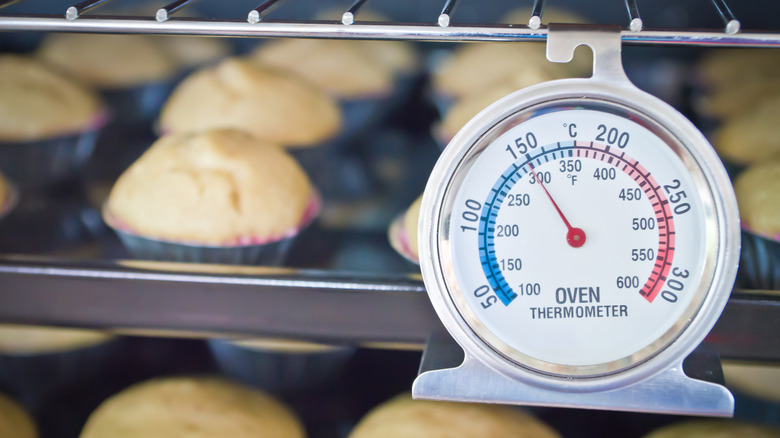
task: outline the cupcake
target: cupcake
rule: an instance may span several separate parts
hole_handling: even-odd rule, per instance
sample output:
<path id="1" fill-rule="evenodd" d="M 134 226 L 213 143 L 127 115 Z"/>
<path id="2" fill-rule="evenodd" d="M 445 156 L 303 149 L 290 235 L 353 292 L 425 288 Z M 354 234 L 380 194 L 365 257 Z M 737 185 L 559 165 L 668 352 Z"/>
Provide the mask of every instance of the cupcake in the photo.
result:
<path id="1" fill-rule="evenodd" d="M 394 220 L 390 227 L 388 235 L 391 246 L 402 256 L 414 264 L 419 264 L 418 245 L 418 226 L 420 209 L 422 197 L 418 197 L 414 202 L 405 212 Z"/>
<path id="2" fill-rule="evenodd" d="M 271 41 L 258 47 L 250 56 L 251 60 L 265 66 L 270 66 L 294 73 L 325 91 L 339 102 L 342 110 L 344 123 L 340 133 L 335 142 L 339 145 L 344 145 L 380 122 L 396 107 L 411 90 L 418 67 L 417 55 L 411 43 L 399 41 L 342 40 L 322 39 L 296 39 L 286 38 Z M 360 11 L 360 21 L 387 21 L 387 19 L 370 11 Z M 319 14 L 320 20 L 341 19 L 341 11 L 331 10 Z"/>
<path id="3" fill-rule="evenodd" d="M 776 429 L 767 427 L 749 424 L 728 420 L 695 420 L 677 423 L 657 429 L 643 438 L 740 438 L 746 437 L 755 438 L 775 438 L 780 437 L 780 431 Z"/>
<path id="4" fill-rule="evenodd" d="M 727 386 L 754 397 L 776 403 L 780 402 L 780 369 L 775 365 L 751 364 L 745 364 L 733 362 L 723 362 L 723 372 Z"/>
<path id="5" fill-rule="evenodd" d="M 147 381 L 130 387 L 105 401 L 90 415 L 79 438 L 165 438 L 177 436 L 185 436 L 203 438 L 302 438 L 306 436 L 304 428 L 291 410 L 281 403 L 263 392 L 248 389 L 230 382 L 214 378 L 202 378 L 175 377 Z"/>
<path id="6" fill-rule="evenodd" d="M 142 35 L 100 35 L 63 33 L 53 34 L 46 38 L 38 51 L 38 58 L 102 92 L 112 108 L 114 117 L 120 124 L 147 123 L 153 119 L 172 86 L 177 66 L 174 60 L 154 38 Z"/>
<path id="7" fill-rule="evenodd" d="M 776 74 L 780 66 L 780 54 L 770 50 L 739 48 L 741 49 L 719 49 L 709 51 L 700 61 L 697 70 L 697 86 L 701 93 L 694 103 L 696 109 L 705 116 L 716 119 L 727 119 L 741 114 L 764 101 L 780 94 L 780 77 Z"/>
<path id="8" fill-rule="evenodd" d="M 413 73 L 415 65 L 414 54 L 408 43 L 388 41 L 333 40 L 321 39 L 279 39 L 259 47 L 251 56 L 252 61 L 265 66 L 269 66 L 292 72 L 324 90 L 329 94 L 341 100 L 351 100 L 387 96 L 392 92 L 397 75 Z"/>
<path id="9" fill-rule="evenodd" d="M 780 157 L 780 131 L 777 121 L 780 116 L 780 94 L 777 94 L 751 109 L 726 121 L 715 132 L 712 137 L 713 145 L 723 159 L 740 166 L 763 162 L 774 157 Z"/>
<path id="10" fill-rule="evenodd" d="M 164 136 L 154 143 L 144 155 L 122 174 L 112 189 L 102 215 L 108 225 L 115 229 L 124 243 L 136 257 L 157 260 L 237 264 L 278 264 L 296 234 L 313 220 L 319 209 L 318 197 L 307 176 L 293 158 L 280 147 L 257 139 L 242 131 L 227 129 L 212 129 L 200 132 L 188 132 Z"/>
<path id="11" fill-rule="evenodd" d="M 45 395 L 86 382 L 98 372 L 110 364 L 117 351 L 118 344 L 112 336 L 103 332 L 86 330 L 24 326 L 0 325 L 0 384 L 12 389 L 19 394 L 34 402 Z"/>
<path id="12" fill-rule="evenodd" d="M 373 409 L 357 424 L 350 434 L 349 438 L 451 437 L 468 438 L 503 438 L 507 437 L 540 438 L 552 438 L 560 436 L 553 429 L 518 408 L 500 405 L 461 403 L 419 400 L 412 400 L 408 393 L 396 397 Z"/>
<path id="13" fill-rule="evenodd" d="M 557 78 L 542 70 L 531 70 L 523 71 L 512 77 L 479 92 L 467 95 L 455 101 L 450 105 L 441 122 L 434 127 L 434 137 L 443 149 L 461 128 L 486 107 L 509 94 L 523 88 Z"/>
<path id="14" fill-rule="evenodd" d="M 11 184 L 6 180 L 2 174 L 0 174 L 0 219 L 9 213 L 14 207 L 17 201 L 17 194 L 15 190 Z"/>
<path id="15" fill-rule="evenodd" d="M 0 55 L 0 168 L 10 179 L 24 188 L 42 185 L 72 176 L 85 164 L 92 152 L 98 130 L 105 121 L 105 113 L 97 96 L 79 84 L 53 71 L 32 58 L 13 55 Z"/>
<path id="16" fill-rule="evenodd" d="M 234 341 L 211 339 L 209 346 L 222 371 L 230 377 L 246 384 L 276 393 L 297 393 L 323 387 L 334 380 L 355 352 L 353 347 L 329 345 L 299 341 L 292 341 L 277 339 L 251 339 Z"/>
<path id="17" fill-rule="evenodd" d="M 780 155 L 774 159 L 750 166 L 737 177 L 734 186 L 739 207 L 743 233 L 739 278 L 746 288 L 780 290 Z"/>
<path id="18" fill-rule="evenodd" d="M 197 71 L 182 82 L 175 90 L 163 108 L 159 122 L 160 131 L 165 134 L 198 131 L 215 128 L 233 128 L 243 130 L 260 139 L 293 148 L 314 146 L 327 140 L 338 132 L 341 118 L 339 109 L 333 100 L 322 91 L 305 81 L 288 73 L 275 69 L 261 67 L 249 61 L 233 58 L 224 61 L 218 65 Z"/>
<path id="19" fill-rule="evenodd" d="M 155 42 L 160 45 L 165 52 L 173 61 L 178 70 L 188 72 L 193 69 L 206 65 L 213 64 L 230 55 L 231 51 L 231 47 L 225 39 L 219 38 L 189 36 L 167 35 L 154 38 Z"/>
<path id="20" fill-rule="evenodd" d="M 0 394 L 0 437 L 27 438 L 37 438 L 38 434 L 35 426 L 29 414 L 18 404 L 12 400 Z"/>

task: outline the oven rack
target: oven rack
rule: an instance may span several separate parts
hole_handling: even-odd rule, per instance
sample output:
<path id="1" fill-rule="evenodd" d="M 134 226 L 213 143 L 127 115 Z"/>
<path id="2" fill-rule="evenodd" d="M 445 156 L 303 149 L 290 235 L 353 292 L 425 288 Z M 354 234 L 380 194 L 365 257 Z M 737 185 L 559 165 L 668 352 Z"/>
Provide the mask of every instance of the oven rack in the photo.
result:
<path id="1" fill-rule="evenodd" d="M 0 260 L 0 320 L 4 323 L 79 327 L 105 329 L 116 333 L 201 338 L 263 336 L 387 348 L 421 349 L 431 337 L 445 333 L 429 301 L 420 276 L 398 274 L 382 276 L 353 273 L 281 268 L 204 265 L 143 261 L 81 262 L 36 257 L 2 256 Z M 780 330 L 780 291 L 734 290 L 724 313 L 704 343 L 717 348 L 722 358 L 747 361 L 780 361 L 780 338 L 772 335 Z"/>
<path id="2" fill-rule="evenodd" d="M 315 20 L 282 20 L 268 17 L 281 0 L 266 0 L 259 6 L 249 11 L 246 16 L 218 20 L 175 16 L 197 0 L 178 0 L 162 5 L 153 16 L 123 15 L 99 15 L 94 10 L 110 0 L 86 0 L 57 13 L 3 13 L 2 8 L 19 3 L 25 4 L 25 0 L 0 0 L 0 31 L 42 31 L 98 33 L 165 34 L 237 37 L 303 37 L 314 38 L 443 41 L 544 41 L 547 36 L 547 27 L 540 24 L 543 13 L 543 0 L 535 0 L 528 22 L 519 24 L 459 24 L 455 9 L 457 0 L 446 0 L 439 15 L 426 22 L 410 23 L 362 21 L 358 11 L 368 0 L 357 0 L 341 15 L 341 21 Z M 723 0 L 711 0 L 715 11 L 722 19 L 723 27 L 719 29 L 645 29 L 635 0 L 624 0 L 628 20 L 621 32 L 623 41 L 629 44 L 715 46 L 780 47 L 780 32 L 742 31 L 741 24 Z"/>

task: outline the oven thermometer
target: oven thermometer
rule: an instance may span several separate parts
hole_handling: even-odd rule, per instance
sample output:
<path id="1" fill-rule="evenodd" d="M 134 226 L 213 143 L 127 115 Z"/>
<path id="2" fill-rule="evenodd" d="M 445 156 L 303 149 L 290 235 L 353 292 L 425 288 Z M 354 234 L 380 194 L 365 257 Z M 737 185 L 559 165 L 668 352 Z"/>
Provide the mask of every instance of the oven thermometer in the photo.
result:
<path id="1" fill-rule="evenodd" d="M 721 314 L 733 286 L 739 251 L 739 221 L 733 190 L 720 161 L 702 134 L 685 118 L 663 102 L 635 88 L 624 75 L 620 59 L 620 34 L 607 30 L 580 30 L 553 27 L 548 35 L 548 59 L 559 62 L 570 60 L 574 48 L 584 41 L 595 53 L 593 78 L 554 81 L 521 90 L 493 104 L 468 123 L 449 144 L 432 173 L 422 201 L 420 228 L 420 263 L 428 293 L 447 330 L 466 352 L 462 366 L 420 374 L 412 389 L 415 397 L 424 398 L 731 416 L 734 397 L 722 386 L 688 378 L 682 371 L 682 362 L 703 339 Z"/>

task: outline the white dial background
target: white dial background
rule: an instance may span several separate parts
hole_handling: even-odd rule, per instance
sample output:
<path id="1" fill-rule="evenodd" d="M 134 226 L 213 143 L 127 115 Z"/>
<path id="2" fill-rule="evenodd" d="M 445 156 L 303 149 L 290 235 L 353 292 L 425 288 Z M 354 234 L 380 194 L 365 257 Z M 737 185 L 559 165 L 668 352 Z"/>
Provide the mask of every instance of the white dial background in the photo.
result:
<path id="1" fill-rule="evenodd" d="M 456 189 L 449 225 L 449 248 L 457 284 L 450 287 L 456 304 L 465 303 L 478 321 L 496 339 L 522 355 L 549 364 L 547 371 L 555 372 L 555 366 L 593 366 L 626 359 L 655 342 L 672 328 L 682 329 L 687 322 L 679 319 L 691 302 L 702 280 L 706 242 L 705 217 L 698 189 L 685 164 L 662 139 L 633 121 L 610 113 L 584 109 L 571 109 L 538 115 L 508 130 L 485 148 Z M 529 156 L 539 156 L 544 146 L 575 141 L 611 145 L 611 149 L 636 160 L 658 184 L 672 207 L 687 203 L 691 208 L 680 207 L 673 217 L 675 236 L 673 263 L 662 291 L 651 303 L 638 292 L 651 275 L 656 259 L 644 260 L 636 250 L 652 250 L 654 257 L 659 247 L 659 229 L 634 230 L 634 219 L 655 218 L 654 208 L 643 191 L 640 200 L 621 199 L 620 192 L 640 187 L 636 181 L 619 168 L 597 158 L 549 156 L 533 163 L 537 172 L 551 177 L 545 186 L 573 227 L 580 227 L 586 234 L 586 244 L 576 249 L 566 242 L 567 228 L 540 185 L 531 183 L 531 174 L 524 174 L 503 199 L 495 224 L 505 229 L 500 238 L 494 228 L 496 260 L 503 260 L 501 273 L 517 296 L 507 305 L 501 303 L 492 287 L 486 295 L 483 286 L 489 284 L 480 260 L 479 233 L 470 228 L 479 226 L 468 212 L 479 202 L 479 216 L 492 195 L 491 190 L 515 160 L 506 147 L 515 148 L 517 138 L 525 139 L 532 132 L 538 147 L 528 150 Z M 639 287 L 619 287 L 618 277 L 639 279 Z M 594 171 L 615 168 L 614 178 L 595 179 Z M 630 137 L 622 149 L 611 131 Z M 498 351 L 506 350 L 478 332 L 479 336 Z M 561 160 L 579 160 L 579 164 L 564 162 L 565 171 L 561 171 Z M 519 164 L 526 161 L 516 148 Z M 509 205 L 509 194 L 517 205 Z M 596 140 L 600 133 L 604 141 Z"/>

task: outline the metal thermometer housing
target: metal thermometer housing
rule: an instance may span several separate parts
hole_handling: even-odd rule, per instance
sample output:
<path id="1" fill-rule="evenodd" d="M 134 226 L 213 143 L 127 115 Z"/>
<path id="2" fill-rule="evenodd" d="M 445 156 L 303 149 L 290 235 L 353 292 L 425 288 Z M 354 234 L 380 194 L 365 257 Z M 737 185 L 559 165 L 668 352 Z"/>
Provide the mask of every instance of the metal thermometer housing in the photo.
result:
<path id="1" fill-rule="evenodd" d="M 739 249 L 739 222 L 733 191 L 721 163 L 702 134 L 673 108 L 632 86 L 625 77 L 596 74 L 593 79 L 572 79 L 550 82 L 516 92 L 490 106 L 464 127 L 448 146 L 436 166 L 423 196 L 419 233 L 421 270 L 433 304 L 448 330 L 465 351 L 498 372 L 532 384 L 575 391 L 588 391 L 625 386 L 679 363 L 704 339 L 725 306 L 734 280 Z"/>

